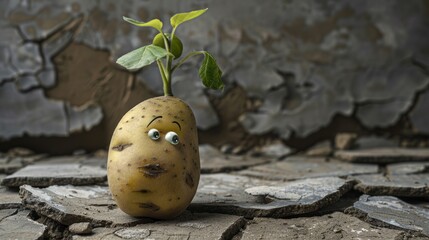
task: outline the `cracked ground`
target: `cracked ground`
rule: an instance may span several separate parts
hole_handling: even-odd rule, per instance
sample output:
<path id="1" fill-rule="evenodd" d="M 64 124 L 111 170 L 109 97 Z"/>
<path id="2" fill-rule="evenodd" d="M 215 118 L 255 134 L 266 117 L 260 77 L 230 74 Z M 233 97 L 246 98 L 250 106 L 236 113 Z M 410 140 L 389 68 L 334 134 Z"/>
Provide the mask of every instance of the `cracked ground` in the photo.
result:
<path id="1" fill-rule="evenodd" d="M 314 156 L 313 151 L 285 155 L 284 149 L 277 149 L 276 154 L 253 154 L 237 155 L 225 154 L 210 145 L 200 145 L 202 172 L 197 193 L 188 209 L 175 219 L 161 221 L 148 218 L 133 218 L 122 212 L 116 205 L 107 186 L 106 163 L 106 153 L 102 151 L 92 154 L 56 157 L 33 153 L 20 149 L 2 154 L 0 167 L 2 182 L 0 204 L 0 236 L 4 239 L 235 239 L 429 239 L 429 149 L 381 148 L 334 151 L 327 155 Z"/>

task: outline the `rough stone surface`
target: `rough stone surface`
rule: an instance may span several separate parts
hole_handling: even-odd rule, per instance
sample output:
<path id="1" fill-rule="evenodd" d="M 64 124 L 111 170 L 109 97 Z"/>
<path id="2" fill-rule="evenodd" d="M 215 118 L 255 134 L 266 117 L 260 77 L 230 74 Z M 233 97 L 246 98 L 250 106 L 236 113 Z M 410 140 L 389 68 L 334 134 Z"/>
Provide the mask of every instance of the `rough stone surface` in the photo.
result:
<path id="1" fill-rule="evenodd" d="M 424 161 L 429 161 L 429 148 L 414 149 L 402 148 L 376 148 L 372 149 L 352 150 L 335 151 L 335 157 L 341 160 L 350 162 L 369 163 L 390 163 L 401 162 Z"/>
<path id="2" fill-rule="evenodd" d="M 411 205 L 395 197 L 389 196 L 373 196 L 363 195 L 347 212 L 352 214 L 372 224 L 380 226 L 390 226 L 396 228 L 420 232 L 429 237 L 429 210 Z"/>
<path id="3" fill-rule="evenodd" d="M 208 98 L 204 93 L 198 76 L 196 69 L 192 69 L 193 74 L 180 75 L 175 77 L 175 81 L 173 83 L 174 95 L 184 100 L 191 108 L 194 113 L 196 119 L 197 127 L 203 130 L 207 130 L 219 124 L 219 118 L 216 112 L 213 108 Z M 193 80 L 190 83 L 189 80 Z"/>
<path id="4" fill-rule="evenodd" d="M 9 189 L 3 186 L 0 186 L 0 209 L 10 209 L 17 208 L 21 207 L 21 199 L 20 199 L 18 191 L 11 189 Z M 0 181 L 6 176 L 1 174 L 0 174 Z"/>
<path id="5" fill-rule="evenodd" d="M 261 102 L 257 107 L 246 109 L 241 121 L 248 132 L 255 134 L 275 132 L 284 139 L 294 136 L 305 137 L 332 123 L 333 117 L 340 114 L 356 116 L 365 127 L 387 127 L 397 123 L 402 114 L 411 112 L 411 122 L 418 133 L 427 132 L 424 110 L 427 102 L 423 96 L 418 99 L 417 108 L 412 108 L 416 95 L 427 88 L 429 81 L 427 74 L 429 63 L 427 56 L 429 30 L 425 27 L 428 19 L 425 1 L 407 2 L 396 0 L 383 4 L 367 0 L 361 3 L 347 1 L 336 4 L 311 0 L 265 3 L 255 0 L 231 2 L 227 0 L 211 1 L 183 1 L 177 4 L 157 0 L 135 1 L 125 4 L 109 1 L 91 2 L 80 0 L 53 3 L 43 0 L 29 3 L 25 1 L 2 1 L 0 10 L 1 33 L 0 82 L 11 81 L 21 73 L 39 77 L 43 91 L 53 84 L 63 81 L 52 69 L 67 73 L 71 68 L 56 67 L 51 59 L 63 51 L 69 42 L 84 44 L 92 49 L 102 49 L 109 53 L 112 62 L 121 55 L 150 41 L 154 31 L 131 26 L 120 20 L 125 15 L 145 21 L 156 17 L 167 22 L 172 12 L 209 7 L 209 11 L 196 21 L 181 28 L 180 36 L 184 45 L 194 49 L 205 49 L 213 53 L 225 73 L 226 89 L 232 86 L 240 86 L 248 96 Z M 199 61 L 187 62 L 178 78 L 176 89 L 178 96 L 184 97 L 195 111 L 200 129 L 208 129 L 219 124 L 222 118 L 222 108 L 216 112 L 211 103 L 212 97 L 221 94 L 203 90 L 197 76 Z M 138 73 L 140 81 L 156 92 L 160 92 L 162 88 L 155 65 Z M 89 85 L 104 87 L 105 81 L 86 79 Z M 84 62 L 90 66 L 90 75 L 98 75 L 99 69 L 92 67 L 95 62 Z M 62 124 L 67 120 L 57 121 L 51 118 L 48 122 Z M 69 90 L 80 90 L 82 85 L 77 84 Z M 94 94 L 89 100 L 98 100 L 99 94 Z M 131 92 L 139 91 L 130 83 Z M 50 129 L 43 128 L 42 133 L 47 130 L 47 135 L 51 135 Z M 37 76 L 39 70 L 48 77 Z M 40 135 L 29 131 L 30 136 Z M 8 127 L 19 128 L 10 123 Z"/>
<path id="6" fill-rule="evenodd" d="M 353 164 L 336 161 L 327 161 L 321 157 L 308 157 L 294 156 L 286 159 L 287 160 L 252 167 L 248 169 L 239 172 L 237 174 L 273 180 L 290 180 L 310 178 L 325 177 L 336 176 L 340 177 L 363 174 L 376 173 L 378 172 L 378 165 L 362 164 Z"/>
<path id="7" fill-rule="evenodd" d="M 406 174 L 397 175 L 399 174 L 389 175 L 375 174 L 354 176 L 353 179 L 357 180 L 358 184 L 354 188 L 366 194 L 373 195 L 386 195 L 406 197 L 425 197 L 429 196 L 429 174 L 427 173 L 425 174 Z"/>
<path id="8" fill-rule="evenodd" d="M 55 86 L 56 80 L 56 74 L 54 69 L 45 69 L 41 71 L 36 75 L 41 86 L 45 88 L 50 88 L 54 86 Z"/>
<path id="9" fill-rule="evenodd" d="M 308 156 L 327 156 L 332 154 L 333 150 L 332 145 L 330 141 L 323 141 L 311 147 L 307 150 L 305 154 Z"/>
<path id="10" fill-rule="evenodd" d="M 189 208 L 192 211 L 237 214 L 249 217 L 261 216 L 266 217 L 283 217 L 297 215 L 305 213 L 313 212 L 325 206 L 336 202 L 341 196 L 352 188 L 353 183 L 349 181 L 337 178 L 322 178 L 310 179 L 284 183 L 260 180 L 242 176 L 237 176 L 226 174 L 214 174 L 210 175 L 202 175 L 197 193 L 192 202 Z M 275 196 L 277 192 L 290 193 L 291 195 L 281 199 L 268 196 Z M 328 187 L 324 181 L 331 182 Z M 255 194 L 255 196 L 248 194 L 249 193 Z"/>
<path id="11" fill-rule="evenodd" d="M 174 220 L 162 221 L 138 225 L 134 227 L 120 228 L 98 228 L 94 229 L 95 234 L 88 236 L 74 236 L 73 240 L 81 240 L 122 239 L 231 239 L 240 229 L 245 223 L 244 219 L 240 216 L 206 213 L 193 213 L 186 212 Z"/>
<path id="12" fill-rule="evenodd" d="M 34 74 L 42 68 L 42 58 L 39 51 L 37 43 L 28 42 L 21 45 L 14 49 L 14 53 L 11 58 L 13 66 L 17 69 L 18 73 L 23 74 Z"/>
<path id="13" fill-rule="evenodd" d="M 40 161 L 35 164 L 43 165 L 47 165 L 68 164 L 78 164 L 84 166 L 89 166 L 100 167 L 106 169 L 107 157 L 107 152 L 105 155 L 101 156 L 78 155 L 70 156 L 58 156 L 46 158 L 41 161 Z"/>
<path id="14" fill-rule="evenodd" d="M 148 219 L 137 219 L 129 216 L 124 213 L 118 208 L 113 200 L 107 187 L 95 186 L 51 186 L 47 188 L 36 188 L 26 185 L 20 187 L 20 194 L 22 198 L 22 202 L 25 207 L 34 211 L 40 215 L 45 216 L 67 226 L 77 223 L 84 222 L 90 222 L 92 226 L 132 226 L 137 224 L 152 221 Z"/>
<path id="15" fill-rule="evenodd" d="M 199 147 L 201 166 L 201 173 L 209 173 L 226 172 L 230 171 L 239 170 L 252 166 L 262 164 L 271 160 L 269 158 L 242 156 L 227 155 L 223 154 L 217 149 L 212 146 L 208 145 L 202 145 Z"/>
<path id="16" fill-rule="evenodd" d="M 16 81 L 17 86 L 20 91 L 27 91 L 39 86 L 39 83 L 35 77 L 31 75 L 24 76 L 26 75 L 19 77 Z"/>
<path id="17" fill-rule="evenodd" d="M 280 159 L 286 156 L 291 154 L 293 150 L 285 145 L 281 142 L 276 142 L 269 144 L 261 147 L 257 149 L 253 149 L 253 153 L 252 154 L 259 156 L 269 157 L 271 158 Z"/>
<path id="18" fill-rule="evenodd" d="M 100 123 L 103 118 L 102 108 L 96 104 L 88 104 L 78 107 L 73 107 L 69 105 L 71 104 L 66 104 L 66 111 L 68 115 L 69 121 L 69 132 L 87 131 Z"/>
<path id="19" fill-rule="evenodd" d="M 427 124 L 429 121 L 429 116 L 427 113 L 427 106 L 429 106 L 429 90 L 427 90 L 419 96 L 419 98 L 418 102 L 410 114 L 410 119 L 413 125 L 415 131 L 418 132 L 422 133 L 429 134 L 429 125 Z"/>
<path id="20" fill-rule="evenodd" d="M 25 166 L 34 163 L 43 159 L 46 157 L 44 154 L 25 156 L 15 156 L 7 154 L 3 156 L 0 156 L 0 173 L 4 173 L 9 174 L 13 173 Z"/>
<path id="21" fill-rule="evenodd" d="M 2 185 L 12 187 L 18 187 L 25 184 L 33 186 L 44 187 L 55 185 L 89 185 L 107 182 L 107 174 L 106 170 L 100 167 L 88 166 L 71 163 L 69 164 L 40 164 L 28 166 L 4 178 L 1 183 Z"/>
<path id="22" fill-rule="evenodd" d="M 429 162 L 412 162 L 408 163 L 404 163 L 390 164 L 386 166 L 387 172 L 389 175 L 404 174 L 424 174 L 429 173 Z"/>
<path id="23" fill-rule="evenodd" d="M 8 209 L 1 209 L 0 212 L 0 222 L 4 219 L 17 213 L 18 211 L 18 209 L 14 208 L 10 208 Z"/>
<path id="24" fill-rule="evenodd" d="M 256 218 L 249 222 L 244 231 L 241 240 L 268 239 L 276 240 L 287 239 L 311 240 L 324 239 L 345 239 L 349 240 L 356 239 L 395 239 L 400 236 L 401 231 L 390 229 L 375 227 L 356 218 L 342 213 L 337 212 L 332 214 L 318 217 L 303 218 L 285 219 Z"/>
<path id="25" fill-rule="evenodd" d="M 12 158 L 5 156 L 1 157 L 0 158 L 0 173 L 4 173 L 9 174 L 15 172 L 21 168 L 23 167 L 23 163 L 21 162 L 19 158 Z"/>
<path id="26" fill-rule="evenodd" d="M 0 221 L 0 233 L 1 239 L 9 240 L 10 239 L 18 239 L 39 240 L 44 239 L 47 228 L 45 225 L 36 222 L 28 218 L 30 211 L 24 210 L 12 215 L 5 218 Z"/>
<path id="27" fill-rule="evenodd" d="M 395 139 L 390 139 L 379 136 L 363 136 L 358 138 L 355 142 L 354 147 L 358 149 L 382 148 L 391 148 L 398 147 L 399 145 L 399 141 Z"/>
<path id="28" fill-rule="evenodd" d="M 92 233 L 92 229 L 93 229 L 90 222 L 82 222 L 78 223 L 75 223 L 71 225 L 70 225 L 68 229 L 69 229 L 70 233 L 75 234 L 82 235 L 86 235 Z"/>
<path id="29" fill-rule="evenodd" d="M 0 114 L 3 118 L 0 118 L 0 134 L 3 138 L 7 139 L 27 133 L 31 135 L 48 135 L 65 136 L 67 133 L 67 122 L 63 104 L 59 101 L 55 101 L 46 99 L 42 90 L 38 89 L 23 94 L 18 91 L 12 82 L 8 82 L 0 86 Z"/>
<path id="30" fill-rule="evenodd" d="M 357 138 L 357 134 L 351 133 L 340 133 L 335 136 L 335 148 L 341 150 L 345 150 L 350 149 L 353 145 Z"/>

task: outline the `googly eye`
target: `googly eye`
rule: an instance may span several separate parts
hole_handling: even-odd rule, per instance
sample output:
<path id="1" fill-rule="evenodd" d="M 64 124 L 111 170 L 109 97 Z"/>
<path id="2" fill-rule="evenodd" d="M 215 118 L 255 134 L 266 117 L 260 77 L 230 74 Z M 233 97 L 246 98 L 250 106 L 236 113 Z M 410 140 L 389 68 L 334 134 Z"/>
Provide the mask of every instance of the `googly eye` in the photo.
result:
<path id="1" fill-rule="evenodd" d="M 179 143 L 179 139 L 178 135 L 174 132 L 171 131 L 169 132 L 165 135 L 165 139 L 169 142 L 174 145 L 177 145 Z"/>
<path id="2" fill-rule="evenodd" d="M 153 140 L 158 140 L 160 138 L 160 134 L 158 130 L 156 129 L 150 129 L 148 132 L 148 136 Z"/>

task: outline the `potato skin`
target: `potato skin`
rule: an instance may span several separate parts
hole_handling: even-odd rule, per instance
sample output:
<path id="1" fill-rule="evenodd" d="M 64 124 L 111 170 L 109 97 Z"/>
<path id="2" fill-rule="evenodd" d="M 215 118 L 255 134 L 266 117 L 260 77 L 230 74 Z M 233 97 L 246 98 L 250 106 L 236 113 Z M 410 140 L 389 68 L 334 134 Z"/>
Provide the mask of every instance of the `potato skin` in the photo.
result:
<path id="1" fill-rule="evenodd" d="M 167 219 L 174 218 L 186 209 L 194 197 L 199 182 L 200 172 L 200 163 L 198 147 L 198 138 L 195 117 L 188 105 L 179 99 L 171 96 L 162 96 L 146 100 L 137 105 L 125 114 L 118 124 L 113 134 L 109 149 L 107 166 L 108 170 L 108 184 L 113 197 L 120 209 L 131 216 L 140 217 L 149 217 L 159 219 Z M 176 146 L 165 140 L 165 135 L 171 131 L 176 132 L 180 140 Z M 154 140 L 148 136 L 149 129 L 158 129 L 161 138 Z"/>

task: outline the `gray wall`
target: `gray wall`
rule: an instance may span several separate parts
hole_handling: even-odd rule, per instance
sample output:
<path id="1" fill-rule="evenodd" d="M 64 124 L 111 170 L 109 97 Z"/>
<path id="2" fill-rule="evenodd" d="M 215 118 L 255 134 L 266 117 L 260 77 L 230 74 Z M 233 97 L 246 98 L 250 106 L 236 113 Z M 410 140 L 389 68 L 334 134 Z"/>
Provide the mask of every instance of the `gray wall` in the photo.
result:
<path id="1" fill-rule="evenodd" d="M 285 140 L 292 138 L 306 138 L 331 124 L 334 116 L 343 115 L 353 119 L 368 131 L 388 128 L 404 121 L 400 131 L 419 135 L 429 134 L 429 9 L 428 1 L 402 1 L 398 0 L 372 1 L 323 1 L 313 0 L 267 1 L 245 0 L 240 1 L 220 0 L 164 1 L 158 0 L 136 1 L 98 1 L 76 0 L 72 1 L 0 1 L 0 137 L 4 147 L 28 143 L 39 139 L 40 147 L 45 143 L 68 144 L 67 151 L 76 148 L 94 148 L 107 146 L 112 130 L 122 114 L 140 101 L 162 93 L 162 88 L 157 69 L 153 66 L 131 74 L 113 64 L 120 55 L 149 42 L 155 31 L 134 27 L 120 20 L 124 15 L 143 20 L 159 18 L 167 24 L 172 13 L 208 7 L 209 11 L 199 19 L 185 24 L 178 29 L 178 35 L 183 41 L 186 51 L 204 49 L 209 51 L 215 56 L 225 75 L 226 88 L 223 93 L 208 91 L 203 88 L 197 76 L 198 60 L 186 65 L 175 77 L 173 88 L 174 94 L 188 102 L 196 114 L 198 126 L 205 141 L 217 144 L 236 143 L 265 134 Z"/>

